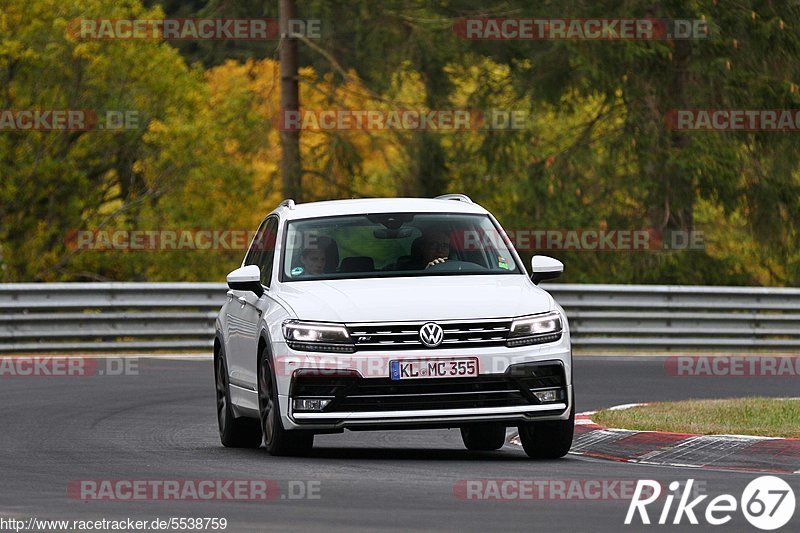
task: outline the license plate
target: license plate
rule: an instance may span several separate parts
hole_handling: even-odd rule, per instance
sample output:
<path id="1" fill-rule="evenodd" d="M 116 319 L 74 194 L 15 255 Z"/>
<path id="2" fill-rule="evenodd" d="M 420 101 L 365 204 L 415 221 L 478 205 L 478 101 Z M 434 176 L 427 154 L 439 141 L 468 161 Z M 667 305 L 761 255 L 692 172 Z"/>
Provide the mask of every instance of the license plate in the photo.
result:
<path id="1" fill-rule="evenodd" d="M 435 378 L 458 377 L 474 377 L 478 375 L 478 358 L 459 358 L 457 359 L 438 359 L 416 360 L 394 360 L 390 361 L 390 376 L 392 380 Z"/>

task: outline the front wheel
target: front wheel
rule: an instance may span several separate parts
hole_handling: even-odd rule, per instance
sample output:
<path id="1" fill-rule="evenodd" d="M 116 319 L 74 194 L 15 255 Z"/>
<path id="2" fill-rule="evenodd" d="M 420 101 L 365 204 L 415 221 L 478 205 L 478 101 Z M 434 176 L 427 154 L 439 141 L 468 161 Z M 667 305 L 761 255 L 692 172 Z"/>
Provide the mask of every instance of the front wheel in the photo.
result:
<path id="1" fill-rule="evenodd" d="M 269 353 L 265 347 L 259 359 L 258 392 L 260 421 L 266 448 L 271 455 L 276 456 L 307 455 L 313 447 L 314 434 L 308 431 L 300 430 L 286 430 L 282 424 L 279 408 L 277 387 L 271 370 Z"/>
<path id="2" fill-rule="evenodd" d="M 573 396 L 573 406 L 570 413 L 570 417 L 566 420 L 531 422 L 522 423 L 518 427 L 520 439 L 524 450 L 530 458 L 541 459 L 555 459 L 564 457 L 569 451 L 573 442 L 575 413 Z"/>

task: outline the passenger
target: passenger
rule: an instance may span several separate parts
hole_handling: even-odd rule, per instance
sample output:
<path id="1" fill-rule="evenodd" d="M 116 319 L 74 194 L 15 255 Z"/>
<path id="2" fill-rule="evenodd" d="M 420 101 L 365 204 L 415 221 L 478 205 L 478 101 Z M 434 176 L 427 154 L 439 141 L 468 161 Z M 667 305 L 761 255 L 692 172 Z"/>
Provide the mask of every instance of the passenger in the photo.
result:
<path id="1" fill-rule="evenodd" d="M 310 247 L 304 249 L 300 257 L 300 262 L 303 268 L 304 273 L 310 275 L 319 275 L 323 274 L 326 263 L 326 252 L 319 247 Z"/>

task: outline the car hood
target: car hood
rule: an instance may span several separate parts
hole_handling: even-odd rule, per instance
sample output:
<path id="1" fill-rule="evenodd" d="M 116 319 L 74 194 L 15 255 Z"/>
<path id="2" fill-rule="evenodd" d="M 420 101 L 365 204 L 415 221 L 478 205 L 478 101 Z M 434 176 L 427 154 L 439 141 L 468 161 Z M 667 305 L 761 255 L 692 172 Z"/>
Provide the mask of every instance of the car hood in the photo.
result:
<path id="1" fill-rule="evenodd" d="M 461 275 L 457 276 L 425 276 L 402 278 L 372 278 L 341 280 L 291 282 L 282 284 L 277 296 L 291 308 L 299 319 L 342 322 L 411 321 L 493 318 L 503 318 L 550 311 L 554 308 L 554 301 L 548 293 L 537 287 L 524 275 Z"/>

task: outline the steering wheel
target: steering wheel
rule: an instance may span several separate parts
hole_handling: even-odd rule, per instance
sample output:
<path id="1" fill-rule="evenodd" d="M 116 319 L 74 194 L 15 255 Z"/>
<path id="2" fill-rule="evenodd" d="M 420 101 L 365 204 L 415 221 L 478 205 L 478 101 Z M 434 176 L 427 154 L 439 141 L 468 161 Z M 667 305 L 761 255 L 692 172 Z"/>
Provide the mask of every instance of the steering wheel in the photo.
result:
<path id="1" fill-rule="evenodd" d="M 447 260 L 447 261 L 433 265 L 425 269 L 427 271 L 451 271 L 458 272 L 481 271 L 486 270 L 486 267 L 472 262 L 456 260 Z"/>

